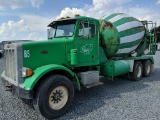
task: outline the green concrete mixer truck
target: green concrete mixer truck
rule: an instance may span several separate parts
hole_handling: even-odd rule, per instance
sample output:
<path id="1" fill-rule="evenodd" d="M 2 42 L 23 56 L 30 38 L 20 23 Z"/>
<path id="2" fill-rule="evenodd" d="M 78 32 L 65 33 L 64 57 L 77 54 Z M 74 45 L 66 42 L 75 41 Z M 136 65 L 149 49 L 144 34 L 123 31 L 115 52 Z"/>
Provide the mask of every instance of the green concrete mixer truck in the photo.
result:
<path id="1" fill-rule="evenodd" d="M 46 118 L 49 119 L 55 118 L 63 114 L 68 110 L 72 103 L 75 89 L 81 90 L 83 88 L 89 88 L 101 84 L 100 76 L 104 76 L 108 80 L 113 80 L 115 77 L 124 75 L 125 76 L 132 80 L 137 81 L 144 77 L 149 77 L 154 68 L 154 60 L 152 56 L 156 51 L 156 38 L 155 34 L 150 32 L 148 28 L 149 24 L 153 25 L 155 23 L 144 21 L 140 21 L 135 18 L 122 13 L 114 13 L 116 14 L 107 15 L 100 19 L 77 15 L 70 17 L 61 18 L 52 22 L 48 26 L 48 40 L 42 41 L 15 43 L 10 42 L 4 45 L 4 70 L 1 76 L 3 81 L 5 81 L 5 87 L 15 95 L 21 98 L 28 99 L 32 99 L 34 108 Z"/>

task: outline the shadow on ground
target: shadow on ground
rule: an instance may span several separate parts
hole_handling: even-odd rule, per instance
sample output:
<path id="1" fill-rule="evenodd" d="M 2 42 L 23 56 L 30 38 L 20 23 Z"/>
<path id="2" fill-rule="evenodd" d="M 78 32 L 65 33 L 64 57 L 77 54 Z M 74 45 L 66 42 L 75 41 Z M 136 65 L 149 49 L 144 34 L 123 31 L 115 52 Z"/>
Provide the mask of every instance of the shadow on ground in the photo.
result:
<path id="1" fill-rule="evenodd" d="M 100 108 L 105 104 L 107 103 L 103 101 L 110 100 L 111 100 L 115 98 L 120 98 L 121 96 L 121 94 L 129 92 L 139 91 L 147 87 L 149 87 L 148 82 L 160 81 L 159 76 L 158 78 L 160 72 L 160 68 L 156 68 L 154 72 L 155 73 L 152 73 L 150 77 L 143 77 L 141 81 L 133 81 L 122 78 L 117 78 L 113 81 L 108 81 L 107 78 L 103 78 L 100 80 L 104 82 L 104 84 L 103 85 L 88 89 L 83 90 L 78 92 L 78 91 L 75 92 L 75 96 L 73 104 L 71 108 L 68 113 L 59 118 L 63 120 L 63 116 L 65 116 L 64 120 L 66 117 L 70 119 L 76 119 L 77 116 L 82 116 L 94 111 Z M 154 79 L 152 79 L 153 77 L 154 75 Z"/>

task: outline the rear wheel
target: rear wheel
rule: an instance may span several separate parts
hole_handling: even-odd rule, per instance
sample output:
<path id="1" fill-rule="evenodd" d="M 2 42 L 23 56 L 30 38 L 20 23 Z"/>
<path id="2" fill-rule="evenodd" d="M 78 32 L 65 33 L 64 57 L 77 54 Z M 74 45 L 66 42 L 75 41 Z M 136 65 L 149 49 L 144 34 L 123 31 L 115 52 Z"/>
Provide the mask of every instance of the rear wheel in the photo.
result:
<path id="1" fill-rule="evenodd" d="M 130 73 L 130 76 L 131 80 L 136 81 L 137 81 L 141 80 L 142 76 L 142 71 L 143 71 L 142 67 L 142 63 L 140 62 L 136 62 L 134 63 L 133 72 Z"/>
<path id="2" fill-rule="evenodd" d="M 69 108 L 73 100 L 74 96 L 74 90 L 73 86 L 71 82 L 67 77 L 59 75 L 48 76 L 44 81 L 46 81 L 40 85 L 36 95 L 33 101 L 34 108 L 39 112 L 46 118 L 49 119 L 53 119 L 60 116 L 66 112 Z"/>
<path id="3" fill-rule="evenodd" d="M 151 68 L 152 70 L 151 65 L 151 64 L 150 60 L 147 60 L 143 61 L 142 65 L 143 63 L 143 74 L 141 74 L 145 77 L 146 77 L 150 76 L 151 72 Z"/>
<path id="4" fill-rule="evenodd" d="M 151 73 L 155 72 L 154 71 L 154 63 L 151 63 Z"/>

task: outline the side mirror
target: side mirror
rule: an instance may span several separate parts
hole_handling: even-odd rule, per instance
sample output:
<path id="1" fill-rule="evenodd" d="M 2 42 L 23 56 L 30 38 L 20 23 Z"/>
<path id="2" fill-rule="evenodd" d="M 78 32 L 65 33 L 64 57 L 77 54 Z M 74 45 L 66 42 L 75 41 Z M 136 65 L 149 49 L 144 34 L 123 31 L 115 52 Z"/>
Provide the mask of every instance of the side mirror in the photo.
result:
<path id="1" fill-rule="evenodd" d="M 90 30 L 91 32 L 90 27 L 86 28 L 84 28 L 84 37 L 87 37 L 85 36 L 90 37 L 91 35 L 91 34 Z"/>
<path id="2" fill-rule="evenodd" d="M 82 28 L 83 29 L 79 29 L 78 37 L 79 35 L 79 37 L 83 37 L 84 35 L 84 29 Z"/>
<path id="3" fill-rule="evenodd" d="M 79 33 L 78 36 L 79 36 L 86 39 L 86 38 L 90 39 L 88 38 L 91 37 L 91 32 L 90 28 L 81 28 L 83 29 L 79 29 Z"/>

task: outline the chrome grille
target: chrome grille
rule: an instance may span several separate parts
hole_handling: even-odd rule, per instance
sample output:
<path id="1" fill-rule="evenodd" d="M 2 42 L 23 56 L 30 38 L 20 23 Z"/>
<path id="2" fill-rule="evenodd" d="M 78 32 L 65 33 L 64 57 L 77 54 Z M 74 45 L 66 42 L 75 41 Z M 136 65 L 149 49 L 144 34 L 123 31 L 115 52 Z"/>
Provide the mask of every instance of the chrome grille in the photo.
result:
<path id="1" fill-rule="evenodd" d="M 5 75 L 15 81 L 16 81 L 16 68 L 15 53 L 15 49 L 13 48 L 14 49 L 9 48 L 11 49 L 6 49 L 4 50 L 5 64 Z"/>

